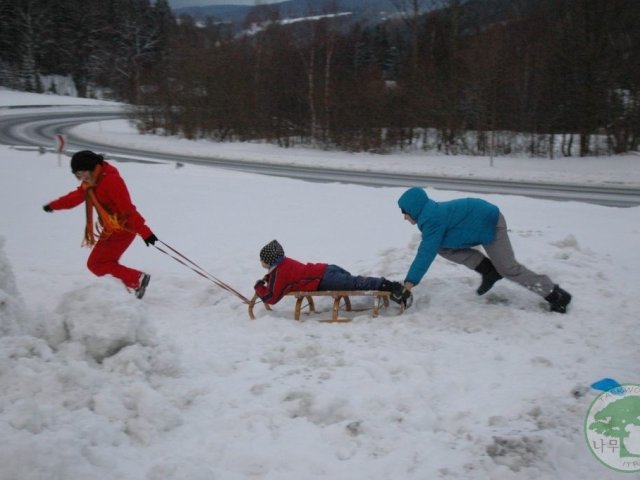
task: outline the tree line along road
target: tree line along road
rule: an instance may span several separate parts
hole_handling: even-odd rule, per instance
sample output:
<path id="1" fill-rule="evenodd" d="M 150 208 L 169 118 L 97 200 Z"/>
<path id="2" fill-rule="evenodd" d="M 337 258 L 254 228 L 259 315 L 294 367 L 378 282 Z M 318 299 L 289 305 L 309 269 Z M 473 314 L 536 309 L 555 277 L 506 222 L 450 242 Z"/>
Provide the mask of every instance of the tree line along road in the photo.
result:
<path id="1" fill-rule="evenodd" d="M 155 163 L 159 161 L 187 163 L 224 168 L 247 172 L 319 182 L 336 182 L 385 187 L 404 187 L 422 185 L 434 188 L 476 193 L 506 194 L 553 200 L 586 202 L 607 206 L 628 207 L 640 205 L 640 188 L 611 185 L 606 186 L 545 183 L 468 178 L 447 177 L 398 173 L 353 170 L 297 165 L 282 165 L 216 157 L 179 155 L 146 151 L 128 147 L 119 147 L 94 141 L 88 141 L 74 135 L 71 131 L 73 127 L 84 123 L 126 118 L 126 114 L 121 108 L 105 107 L 65 107 L 50 106 L 38 108 L 24 108 L 0 109 L 0 143 L 7 145 L 52 148 L 56 134 L 64 134 L 67 140 L 64 150 L 72 152 L 83 149 L 105 152 L 112 160 Z"/>

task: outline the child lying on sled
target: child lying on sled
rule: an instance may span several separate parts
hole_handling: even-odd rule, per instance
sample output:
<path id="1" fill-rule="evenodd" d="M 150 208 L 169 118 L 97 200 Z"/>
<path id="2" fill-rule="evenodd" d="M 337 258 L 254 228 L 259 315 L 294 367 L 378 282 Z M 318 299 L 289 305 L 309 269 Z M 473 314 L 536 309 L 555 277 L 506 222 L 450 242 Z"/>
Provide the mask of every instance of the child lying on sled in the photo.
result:
<path id="1" fill-rule="evenodd" d="M 256 293 L 263 302 L 270 305 L 276 304 L 285 295 L 290 292 L 301 291 L 316 291 L 339 290 L 351 291 L 356 290 L 371 290 L 397 292 L 402 291 L 402 284 L 398 282 L 393 282 L 381 277 L 374 277 L 354 276 L 339 266 L 323 263 L 302 263 L 285 256 L 284 250 L 277 240 L 273 240 L 262 248 L 260 252 L 261 265 L 269 271 L 262 279 L 257 281 L 254 287 Z"/>

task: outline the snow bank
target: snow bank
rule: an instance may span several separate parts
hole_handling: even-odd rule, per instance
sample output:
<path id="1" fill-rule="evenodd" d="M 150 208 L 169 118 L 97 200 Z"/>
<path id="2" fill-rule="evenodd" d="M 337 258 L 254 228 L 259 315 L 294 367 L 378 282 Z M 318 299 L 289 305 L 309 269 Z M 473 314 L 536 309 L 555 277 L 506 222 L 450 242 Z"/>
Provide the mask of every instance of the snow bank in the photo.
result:
<path id="1" fill-rule="evenodd" d="M 161 433 L 169 431 L 182 424 L 182 409 L 188 402 L 162 385 L 164 379 L 176 377 L 180 372 L 177 355 L 166 339 L 159 341 L 138 301 L 122 295 L 122 288 L 114 282 L 96 283 L 65 294 L 55 312 L 46 318 L 28 314 L 20 297 L 8 259 L 0 247 L 1 337 L 0 342 L 0 410 L 2 414 L 0 426 L 0 479 L 100 479 L 105 477 L 95 472 L 117 469 L 112 458 L 125 455 L 131 446 L 148 444 Z"/>
<path id="2" fill-rule="evenodd" d="M 5 239 L 0 236 L 0 335 L 15 335 L 21 333 L 22 326 L 26 318 L 25 306 L 23 301 L 18 292 L 13 271 L 4 252 L 4 247 Z"/>

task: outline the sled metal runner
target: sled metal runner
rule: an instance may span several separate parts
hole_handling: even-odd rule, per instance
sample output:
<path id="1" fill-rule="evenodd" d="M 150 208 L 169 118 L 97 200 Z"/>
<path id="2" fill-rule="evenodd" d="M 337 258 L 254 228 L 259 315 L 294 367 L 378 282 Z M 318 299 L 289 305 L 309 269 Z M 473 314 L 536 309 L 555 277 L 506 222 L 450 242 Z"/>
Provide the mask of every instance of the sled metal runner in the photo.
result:
<path id="1" fill-rule="evenodd" d="M 390 292 L 386 291 L 366 290 L 357 290 L 355 291 L 332 291 L 292 292 L 285 295 L 296 299 L 294 314 L 294 319 L 299 322 L 303 309 L 307 309 L 307 314 L 320 313 L 316 309 L 313 297 L 329 297 L 333 299 L 332 314 L 332 318 L 320 320 L 322 322 L 333 323 L 350 322 L 351 318 L 339 316 L 342 305 L 343 311 L 350 312 L 355 312 L 371 310 L 373 318 L 379 317 L 381 307 L 387 308 L 389 305 Z M 352 308 L 350 297 L 359 296 L 372 297 L 373 303 L 371 308 Z M 253 311 L 255 304 L 260 302 L 256 294 L 249 303 L 248 309 L 249 317 L 253 320 L 256 318 Z M 264 304 L 265 308 L 270 311 L 273 309 L 268 304 Z M 403 308 L 399 307 L 399 314 L 403 313 Z M 308 303 L 303 306 L 305 299 Z"/>

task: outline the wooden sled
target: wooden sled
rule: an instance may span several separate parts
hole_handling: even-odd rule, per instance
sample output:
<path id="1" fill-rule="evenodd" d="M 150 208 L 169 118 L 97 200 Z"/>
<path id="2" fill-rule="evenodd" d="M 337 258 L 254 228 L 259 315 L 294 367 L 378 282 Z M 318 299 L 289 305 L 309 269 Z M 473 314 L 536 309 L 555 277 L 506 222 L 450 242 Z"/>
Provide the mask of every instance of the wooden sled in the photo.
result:
<path id="1" fill-rule="evenodd" d="M 313 297 L 331 297 L 333 300 L 332 315 L 331 319 L 319 320 L 322 322 L 334 323 L 339 322 L 351 322 L 350 318 L 339 316 L 340 308 L 344 304 L 343 310 L 348 312 L 372 310 L 372 318 L 378 317 L 380 311 L 380 307 L 389 307 L 389 302 L 390 292 L 386 291 L 358 291 L 324 291 L 302 292 L 290 292 L 284 296 L 291 296 L 296 298 L 294 313 L 294 319 L 300 322 L 300 317 L 303 309 L 307 307 L 307 314 L 317 313 Z M 373 298 L 373 304 L 372 308 L 362 308 L 356 309 L 352 308 L 350 298 L 356 296 L 364 296 Z M 248 309 L 249 316 L 252 320 L 256 317 L 253 312 L 253 308 L 258 300 L 258 296 L 254 295 L 249 304 Z M 267 310 L 272 311 L 271 306 L 265 303 L 264 305 Z M 308 305 L 303 306 L 302 304 L 305 299 Z M 399 306 L 401 314 L 403 311 L 402 307 Z"/>

